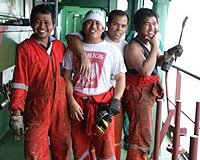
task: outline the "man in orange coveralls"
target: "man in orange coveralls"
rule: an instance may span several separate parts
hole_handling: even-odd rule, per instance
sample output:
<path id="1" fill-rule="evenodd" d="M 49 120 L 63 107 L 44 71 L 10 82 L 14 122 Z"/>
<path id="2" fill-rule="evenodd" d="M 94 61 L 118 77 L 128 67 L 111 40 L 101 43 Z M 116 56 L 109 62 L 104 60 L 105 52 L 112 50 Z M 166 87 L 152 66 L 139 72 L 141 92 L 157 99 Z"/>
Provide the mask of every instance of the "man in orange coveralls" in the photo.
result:
<path id="1" fill-rule="evenodd" d="M 64 68 L 66 69 L 65 76 L 67 83 L 67 93 L 68 101 L 70 105 L 70 109 L 72 121 L 72 146 L 75 159 L 90 159 L 89 149 L 92 144 L 95 149 L 97 159 L 115 160 L 114 134 L 113 130 L 114 126 L 112 121 L 109 127 L 104 134 L 98 133 L 95 126 L 98 122 L 99 110 L 107 110 L 108 114 L 115 115 L 120 113 L 120 99 L 123 93 L 125 85 L 125 74 L 126 70 L 121 52 L 116 46 L 103 40 L 103 32 L 105 28 L 105 18 L 102 12 L 98 10 L 91 11 L 87 12 L 83 20 L 83 28 L 82 35 L 84 36 L 83 47 L 87 56 L 91 63 L 91 70 L 89 75 L 80 75 L 77 71 L 77 67 L 78 69 L 80 64 L 76 63 L 77 58 L 74 56 L 72 51 L 68 49 L 67 52 L 64 63 Z M 110 79 L 113 74 L 116 80 L 116 85 L 113 94 L 113 88 Z M 71 76 L 72 68 L 74 72 L 73 81 L 73 85 L 72 87 Z M 104 105 L 109 104 L 108 107 Z"/>
<path id="2" fill-rule="evenodd" d="M 127 67 L 126 80 L 126 86 L 124 94 L 124 105 L 127 109 L 130 124 L 129 125 L 129 132 L 128 151 L 127 155 L 126 160 L 147 160 L 148 151 L 150 147 L 152 140 L 152 108 L 154 104 L 156 98 L 163 98 L 163 91 L 161 85 L 159 84 L 160 78 L 157 71 L 157 65 L 159 65 L 166 69 L 163 65 L 171 56 L 178 53 L 182 53 L 182 46 L 178 45 L 169 50 L 165 52 L 164 56 L 160 54 L 158 36 L 158 15 L 153 10 L 145 8 L 141 8 L 136 12 L 134 16 L 134 20 L 135 30 L 137 31 L 137 35 L 127 46 L 125 50 L 125 62 Z"/>
<path id="3" fill-rule="evenodd" d="M 69 160 L 70 156 L 71 140 L 70 133 L 71 135 L 71 120 L 68 113 L 68 108 L 66 100 L 66 83 L 64 79 L 61 75 L 60 64 L 62 63 L 65 50 L 64 46 L 61 42 L 50 35 L 54 28 L 54 24 L 55 16 L 51 7 L 46 5 L 38 5 L 32 9 L 30 18 L 31 22 L 31 26 L 34 32 L 32 36 L 21 43 L 19 45 L 17 49 L 17 57 L 12 86 L 11 103 L 10 102 L 11 117 L 10 126 L 13 130 L 17 139 L 23 134 L 23 117 L 25 124 L 25 160 L 49 160 L 49 140 L 52 159 L 57 160 Z"/>

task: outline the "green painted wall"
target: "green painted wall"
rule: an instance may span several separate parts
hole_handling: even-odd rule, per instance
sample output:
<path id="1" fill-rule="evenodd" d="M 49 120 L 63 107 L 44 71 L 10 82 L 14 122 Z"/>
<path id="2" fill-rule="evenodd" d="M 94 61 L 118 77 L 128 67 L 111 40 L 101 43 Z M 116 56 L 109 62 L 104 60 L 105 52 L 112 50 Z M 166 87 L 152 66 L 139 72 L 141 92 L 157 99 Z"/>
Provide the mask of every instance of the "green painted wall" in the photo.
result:
<path id="1" fill-rule="evenodd" d="M 116 8 L 117 8 L 117 0 L 72 0 L 74 1 L 70 0 L 62 0 L 61 4 L 60 2 L 59 4 L 60 8 L 67 6 L 81 6 L 83 8 L 104 8 L 104 10 L 106 10 L 108 12 L 113 9 Z"/>
<path id="2" fill-rule="evenodd" d="M 60 32 L 59 30 L 60 35 L 60 39 L 65 43 L 63 44 L 67 44 L 67 43 L 65 39 L 65 35 L 69 33 L 76 32 L 82 30 L 82 20 L 84 16 L 88 10 L 95 9 L 93 8 L 88 8 L 72 7 L 64 7 L 61 11 L 61 21 L 59 23 Z M 106 16 L 106 13 L 105 14 Z"/>

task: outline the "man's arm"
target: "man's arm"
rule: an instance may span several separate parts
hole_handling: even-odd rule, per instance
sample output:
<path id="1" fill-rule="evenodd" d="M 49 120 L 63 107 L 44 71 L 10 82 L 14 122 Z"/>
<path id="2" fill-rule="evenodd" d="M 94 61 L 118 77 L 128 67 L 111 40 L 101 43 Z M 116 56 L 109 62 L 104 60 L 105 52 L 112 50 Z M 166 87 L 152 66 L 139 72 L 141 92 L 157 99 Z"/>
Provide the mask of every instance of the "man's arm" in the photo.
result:
<path id="1" fill-rule="evenodd" d="M 125 87 L 125 73 L 120 73 L 116 75 L 115 74 L 116 85 L 114 91 L 113 99 L 114 98 L 115 98 L 120 100 L 123 94 Z"/>
<path id="2" fill-rule="evenodd" d="M 66 87 L 67 85 L 66 90 L 67 100 L 70 107 L 70 112 L 71 118 L 79 121 L 84 120 L 82 108 L 80 106 L 76 101 L 74 98 L 73 93 L 73 86 L 71 80 L 71 70 L 67 70 L 65 69 L 64 73 L 63 77 L 64 76 L 66 83 Z"/>
<path id="3" fill-rule="evenodd" d="M 77 35 L 72 35 L 68 34 L 67 36 L 66 34 L 66 38 L 68 45 L 69 49 L 80 58 L 81 62 L 80 67 L 80 71 L 79 69 L 80 74 L 85 75 L 87 76 L 90 72 L 91 66 L 91 64 L 88 58 L 87 57 L 86 52 L 84 51 L 80 37 L 76 36 Z"/>

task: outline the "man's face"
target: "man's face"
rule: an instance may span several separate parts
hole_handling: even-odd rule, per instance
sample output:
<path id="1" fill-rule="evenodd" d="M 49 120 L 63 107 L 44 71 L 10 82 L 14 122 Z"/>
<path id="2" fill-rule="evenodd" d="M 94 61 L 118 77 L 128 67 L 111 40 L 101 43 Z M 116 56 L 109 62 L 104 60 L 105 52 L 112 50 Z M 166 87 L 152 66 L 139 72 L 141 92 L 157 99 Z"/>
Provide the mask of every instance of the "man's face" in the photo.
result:
<path id="1" fill-rule="evenodd" d="M 140 35 L 141 33 L 144 37 L 147 36 L 150 38 L 152 38 L 159 29 L 158 28 L 158 23 L 156 18 L 154 17 L 149 17 L 145 18 L 140 27 L 140 31 L 139 29 Z"/>
<path id="2" fill-rule="evenodd" d="M 126 16 L 114 16 L 112 21 L 108 24 L 108 35 L 111 40 L 115 42 L 119 42 L 119 41 L 126 31 L 127 29 L 128 24 L 128 20 Z"/>
<path id="3" fill-rule="evenodd" d="M 48 40 L 49 35 L 50 35 L 54 28 L 54 25 L 52 19 L 51 14 L 45 14 L 39 13 L 37 14 L 36 15 L 36 16 L 33 21 L 32 28 L 35 35 L 38 39 L 39 40 L 41 41 Z"/>
<path id="4" fill-rule="evenodd" d="M 102 40 L 101 38 L 102 32 L 103 34 L 104 29 L 102 25 L 99 21 L 95 20 L 87 20 L 84 24 L 83 28 L 85 36 L 86 36 L 86 42 L 93 43 L 94 43 L 98 42 Z"/>

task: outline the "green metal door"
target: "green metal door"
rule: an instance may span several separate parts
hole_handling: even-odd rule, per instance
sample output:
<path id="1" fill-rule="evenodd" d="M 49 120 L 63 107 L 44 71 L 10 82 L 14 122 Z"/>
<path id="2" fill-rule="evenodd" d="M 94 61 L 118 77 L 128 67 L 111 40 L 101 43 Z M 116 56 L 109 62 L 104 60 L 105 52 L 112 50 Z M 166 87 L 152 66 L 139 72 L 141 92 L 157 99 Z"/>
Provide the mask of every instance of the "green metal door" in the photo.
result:
<path id="1" fill-rule="evenodd" d="M 60 39 L 65 43 L 63 44 L 67 44 L 65 39 L 65 35 L 72 32 L 76 32 L 81 30 L 82 28 L 82 20 L 87 11 L 93 9 L 98 9 L 96 8 L 88 8 L 72 7 L 64 7 L 61 11 L 61 18 L 60 16 L 61 21 L 59 21 L 60 35 Z"/>

